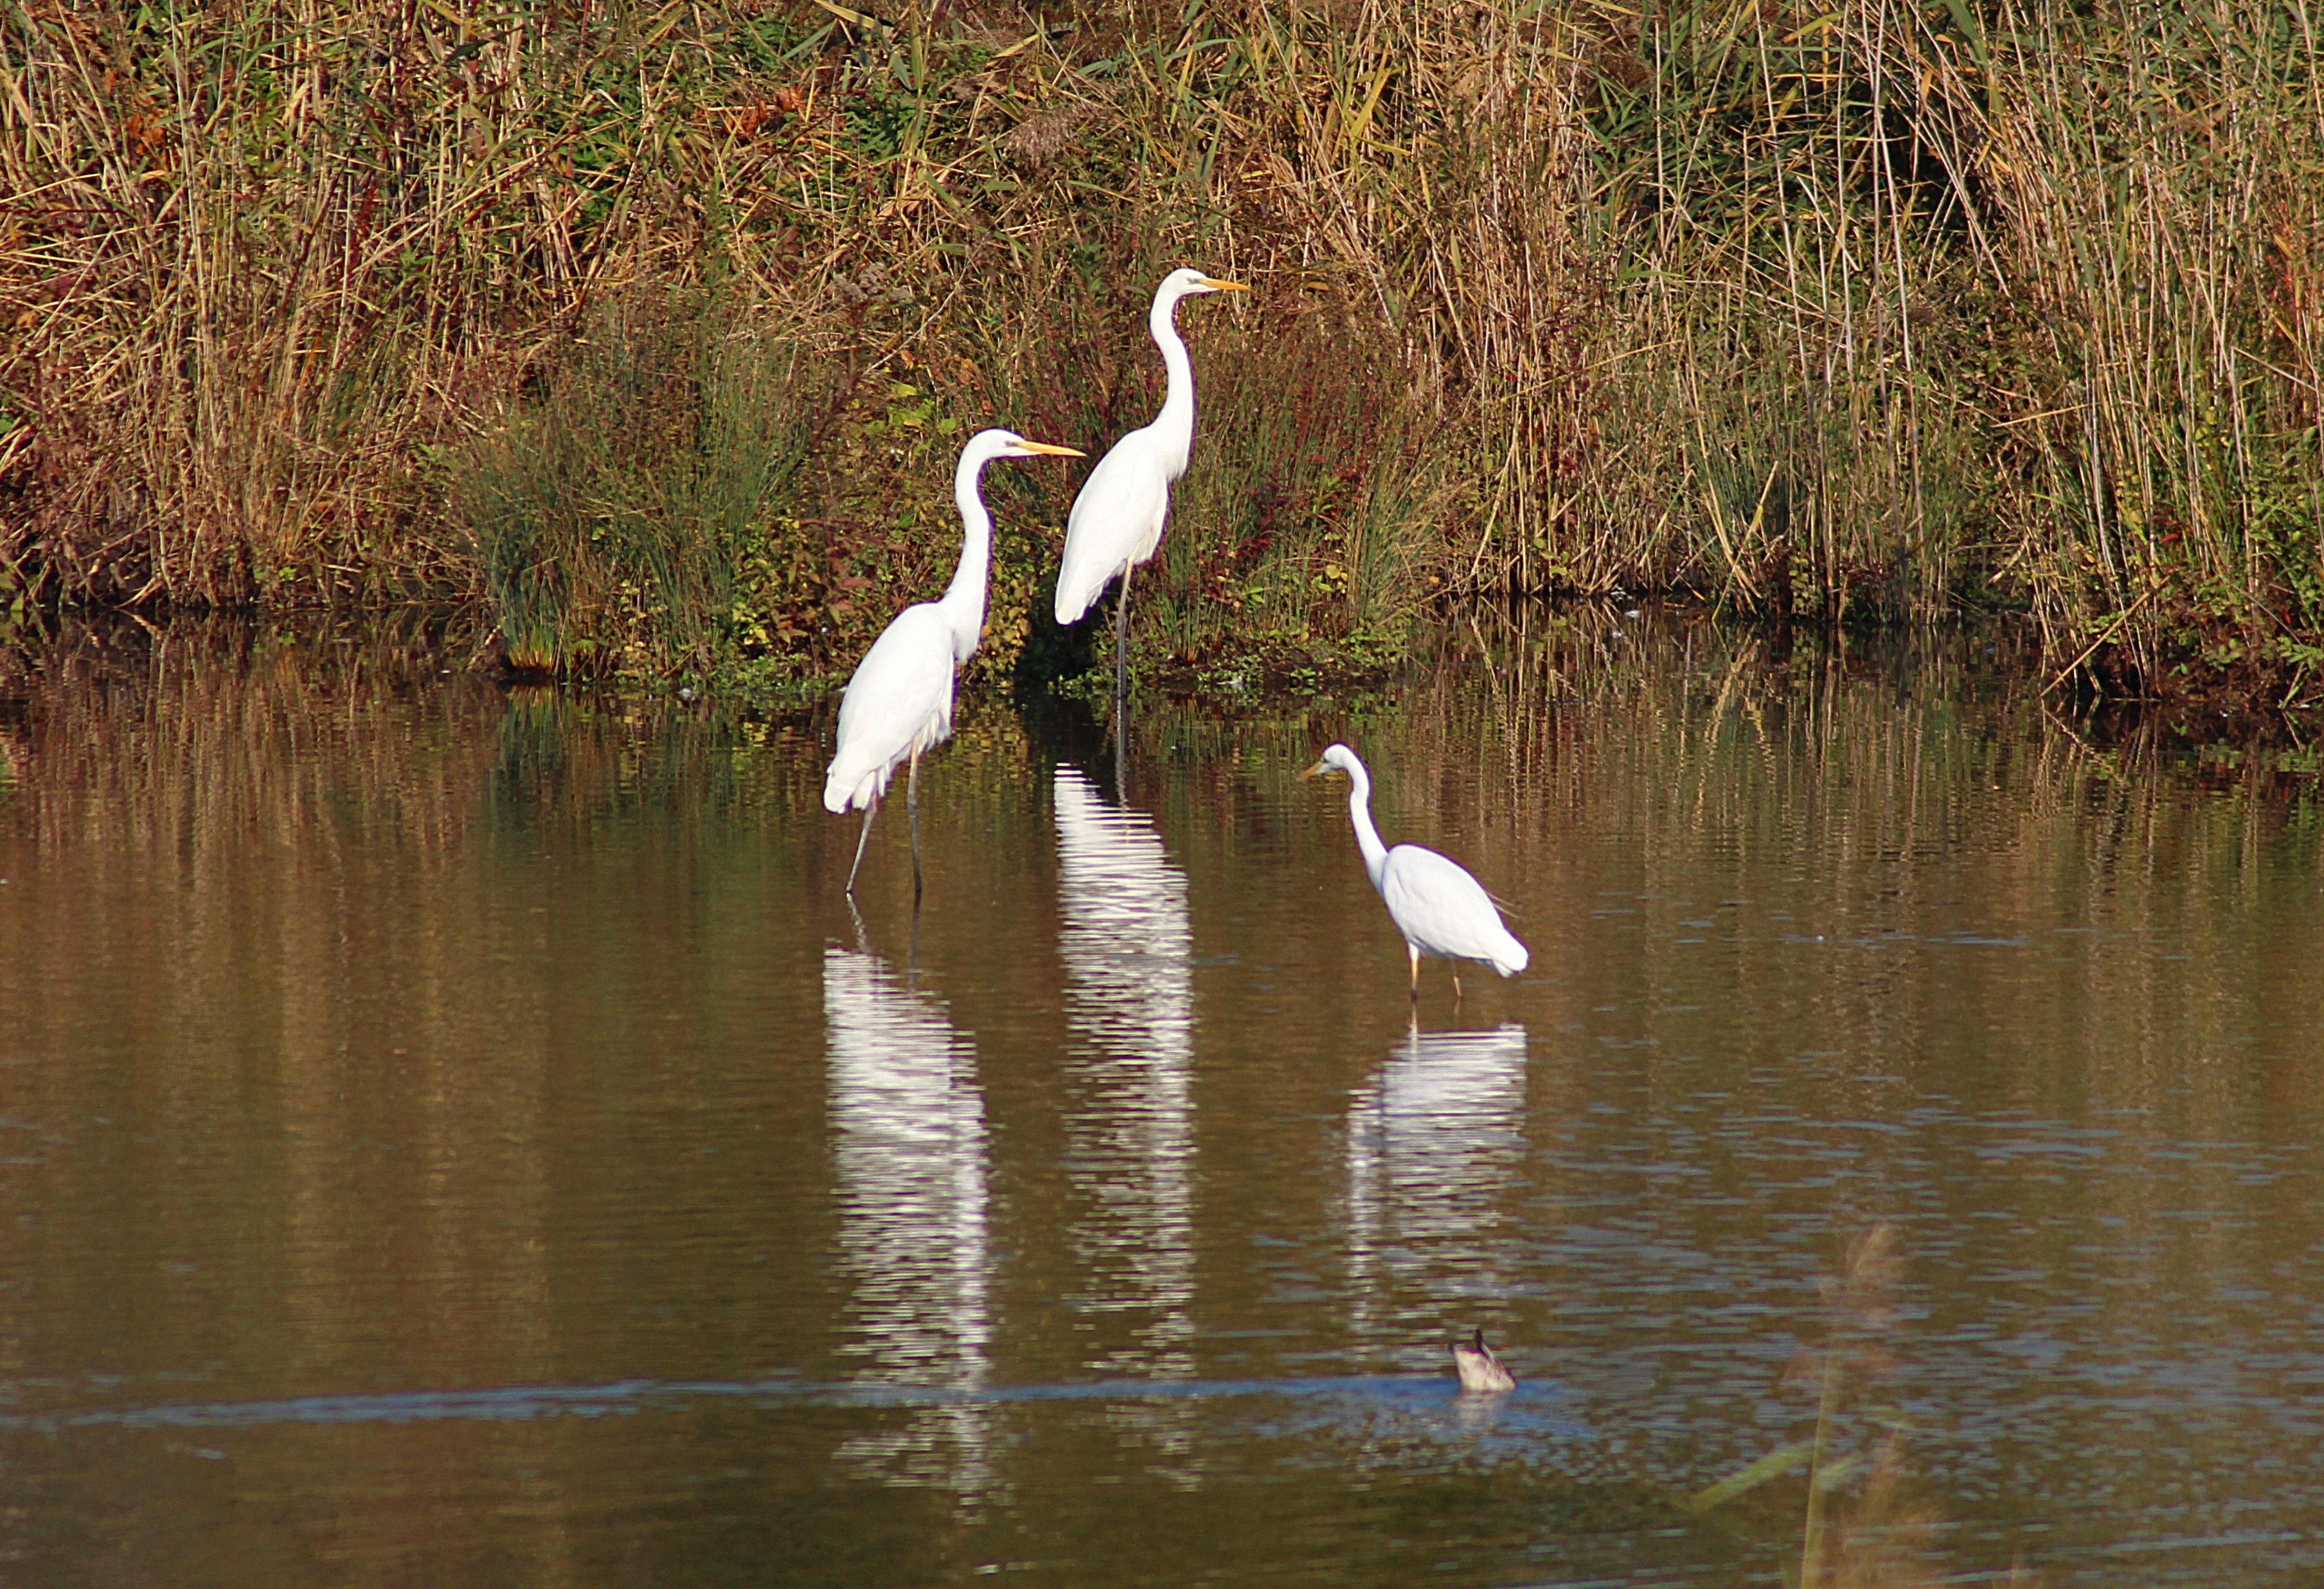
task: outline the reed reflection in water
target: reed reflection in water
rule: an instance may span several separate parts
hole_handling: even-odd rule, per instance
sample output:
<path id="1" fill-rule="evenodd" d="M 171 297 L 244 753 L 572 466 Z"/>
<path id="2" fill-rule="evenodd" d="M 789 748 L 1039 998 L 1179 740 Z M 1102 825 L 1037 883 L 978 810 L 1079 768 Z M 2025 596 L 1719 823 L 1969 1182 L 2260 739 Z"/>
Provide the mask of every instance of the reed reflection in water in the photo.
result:
<path id="1" fill-rule="evenodd" d="M 973 1048 L 953 1029 L 939 1001 L 909 988 L 877 955 L 832 946 L 824 959 L 824 1006 L 829 1049 L 832 1127 L 840 1219 L 841 1265 L 850 1283 L 847 1354 L 872 1359 L 866 1380 L 973 1391 L 988 1381 L 991 1334 L 986 1132 Z M 839 1450 L 842 1464 L 858 1475 L 981 1494 L 991 1485 L 990 1407 L 964 1400 L 911 1410 L 902 1425 L 852 1435 Z"/>

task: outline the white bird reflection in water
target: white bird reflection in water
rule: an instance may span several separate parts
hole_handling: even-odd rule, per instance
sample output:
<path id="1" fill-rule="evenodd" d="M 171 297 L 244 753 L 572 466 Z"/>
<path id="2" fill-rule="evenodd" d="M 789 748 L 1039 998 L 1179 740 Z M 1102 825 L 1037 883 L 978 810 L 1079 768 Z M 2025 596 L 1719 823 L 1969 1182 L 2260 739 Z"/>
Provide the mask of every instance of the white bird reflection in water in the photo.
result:
<path id="1" fill-rule="evenodd" d="M 1192 937 L 1185 881 L 1143 814 L 1106 804 L 1079 770 L 1060 765 L 1054 775 L 1054 801 L 1060 842 L 1061 954 L 1067 975 L 1066 1016 L 1079 1040 L 1067 1061 L 1069 1169 L 1075 1203 L 1074 1238 L 1082 1282 L 1070 1303 L 1084 1314 L 1116 1316 L 1131 1325 L 1126 1340 L 1099 1332 L 1099 1350 L 1086 1366 L 1108 1372 L 1180 1376 L 1193 1372 Z"/>
<path id="2" fill-rule="evenodd" d="M 1504 1247 L 1512 1233 L 1507 1212 L 1523 1159 L 1527 1036 L 1523 1025 L 1510 1021 L 1488 1031 L 1414 1032 L 1351 1104 L 1347 1146 L 1350 1288 L 1356 1338 L 1443 1363 L 1444 1345 L 1425 1334 L 1448 1322 L 1465 1326 L 1479 1322 L 1465 1314 L 1447 1322 L 1443 1312 L 1466 1299 L 1499 1300 Z M 1412 1302 L 1400 1309 L 1388 1294 L 1400 1284 L 1414 1290 Z"/>
<path id="3" fill-rule="evenodd" d="M 953 1030 L 941 1002 L 904 984 L 877 956 L 832 946 L 824 957 L 824 996 L 840 1220 L 841 1268 L 853 1286 L 846 1353 L 872 1359 L 862 1381 L 973 1390 L 989 1378 L 991 1257 L 987 1232 L 987 1135 L 973 1047 Z M 912 1410 L 907 1420 L 846 1441 L 838 1456 L 853 1473 L 888 1483 L 947 1488 L 971 1498 L 987 1493 L 994 1483 L 990 1407 L 965 1402 Z"/>

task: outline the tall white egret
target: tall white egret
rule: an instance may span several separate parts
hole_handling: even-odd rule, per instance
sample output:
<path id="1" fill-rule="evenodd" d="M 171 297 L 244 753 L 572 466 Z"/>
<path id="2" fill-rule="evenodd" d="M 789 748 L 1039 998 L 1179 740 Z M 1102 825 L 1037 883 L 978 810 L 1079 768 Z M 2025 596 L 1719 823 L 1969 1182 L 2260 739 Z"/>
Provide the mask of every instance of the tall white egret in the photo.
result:
<path id="1" fill-rule="evenodd" d="M 1411 960 L 1412 996 L 1416 1002 L 1419 962 L 1424 956 L 1485 961 L 1505 978 L 1525 969 L 1529 958 L 1527 948 L 1507 930 L 1489 894 L 1469 872 L 1445 856 L 1414 844 L 1384 846 L 1369 813 L 1370 781 L 1361 761 L 1346 745 L 1334 744 L 1301 777 L 1310 778 L 1337 770 L 1351 777 L 1350 813 L 1369 875 L 1407 945 Z M 1457 1000 L 1460 991 L 1456 966 L 1453 978 Z"/>
<path id="2" fill-rule="evenodd" d="M 1149 329 L 1163 356 L 1167 381 L 1165 405 L 1154 422 L 1124 435 L 1103 455 L 1083 485 L 1071 510 L 1056 592 L 1055 616 L 1060 625 L 1076 623 L 1118 573 L 1123 582 L 1116 616 L 1117 694 L 1126 689 L 1126 619 L 1131 568 L 1153 556 L 1164 529 L 1171 486 L 1187 468 L 1194 422 L 1194 390 L 1189 354 L 1174 324 L 1175 307 L 1184 297 L 1222 291 L 1249 291 L 1248 286 L 1184 267 L 1169 273 L 1157 287 L 1148 316 Z"/>
<path id="3" fill-rule="evenodd" d="M 954 493 L 964 530 L 959 566 L 943 598 L 908 606 L 890 622 L 855 670 L 845 689 L 839 716 L 835 753 L 827 774 L 823 803 L 835 815 L 859 806 L 865 815 L 846 891 L 851 895 L 878 804 L 898 762 L 908 759 L 908 804 L 910 811 L 916 901 L 922 888 L 917 817 L 917 776 L 919 755 L 950 735 L 955 669 L 972 657 L 984 625 L 991 522 L 977 487 L 982 466 L 995 457 L 1046 456 L 1081 457 L 1075 448 L 1026 440 L 1004 429 L 987 429 L 969 439 L 956 467 Z"/>

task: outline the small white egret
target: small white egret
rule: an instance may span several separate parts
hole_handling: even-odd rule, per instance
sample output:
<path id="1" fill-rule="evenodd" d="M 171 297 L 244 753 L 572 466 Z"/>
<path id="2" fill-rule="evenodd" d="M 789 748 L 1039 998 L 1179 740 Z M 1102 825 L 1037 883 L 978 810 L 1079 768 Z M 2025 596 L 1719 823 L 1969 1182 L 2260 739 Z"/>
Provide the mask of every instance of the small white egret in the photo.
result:
<path id="1" fill-rule="evenodd" d="M 1482 960 L 1506 978 L 1526 968 L 1529 957 L 1527 948 L 1507 930 L 1489 894 L 1469 872 L 1445 856 L 1412 844 L 1384 846 L 1369 813 L 1370 781 L 1363 764 L 1348 746 L 1334 744 L 1301 776 L 1307 779 L 1336 770 L 1351 777 L 1350 813 L 1368 873 L 1397 928 L 1406 940 L 1411 960 L 1412 995 L 1416 1002 L 1421 956 Z M 1453 977 L 1456 1000 L 1461 993 L 1456 967 Z"/>
<path id="2" fill-rule="evenodd" d="M 1480 1394 L 1504 1393 L 1515 1390 L 1515 1377 L 1487 1345 L 1480 1327 L 1477 1327 L 1469 1341 L 1455 1339 L 1452 1344 L 1452 1353 L 1462 1390 L 1465 1393 Z"/>
<path id="3" fill-rule="evenodd" d="M 964 527 L 960 563 L 943 598 L 906 607 L 881 633 L 850 678 L 840 708 L 835 752 L 827 774 L 823 803 L 835 815 L 859 806 L 865 815 L 846 891 L 851 897 L 877 805 L 899 761 L 909 760 L 908 802 L 910 810 L 916 901 L 922 888 L 917 817 L 917 776 L 919 755 L 950 735 L 955 669 L 973 656 L 983 627 L 991 547 L 991 519 L 977 487 L 982 466 L 995 457 L 1046 456 L 1081 457 L 1075 448 L 1026 440 L 1007 430 L 987 429 L 972 438 L 961 453 L 954 478 L 955 502 Z"/>
<path id="4" fill-rule="evenodd" d="M 1194 430 L 1195 402 L 1190 356 L 1174 325 L 1175 307 L 1183 297 L 1221 291 L 1249 291 L 1248 286 L 1185 267 L 1172 272 L 1157 287 L 1149 312 L 1149 329 L 1163 356 L 1167 381 L 1165 404 L 1154 422 L 1124 435 L 1103 455 L 1083 485 L 1071 509 L 1056 592 L 1055 616 L 1060 625 L 1076 623 L 1118 573 L 1123 582 L 1116 615 L 1117 694 L 1126 690 L 1126 619 L 1131 568 L 1153 556 L 1164 529 L 1171 485 L 1186 471 Z"/>

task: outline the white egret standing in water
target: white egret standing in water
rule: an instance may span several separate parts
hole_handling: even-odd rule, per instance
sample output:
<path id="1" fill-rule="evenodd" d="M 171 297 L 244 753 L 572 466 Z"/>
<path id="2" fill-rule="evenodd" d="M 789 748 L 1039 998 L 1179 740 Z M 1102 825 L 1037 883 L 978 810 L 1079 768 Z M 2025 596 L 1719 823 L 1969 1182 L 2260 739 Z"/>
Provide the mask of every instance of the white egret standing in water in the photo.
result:
<path id="1" fill-rule="evenodd" d="M 1248 286 L 1184 267 L 1167 275 L 1157 290 L 1148 316 L 1149 329 L 1164 357 L 1167 383 L 1165 404 L 1154 421 L 1120 438 L 1092 470 L 1071 509 L 1056 593 L 1055 617 L 1061 626 L 1077 622 L 1118 573 L 1123 582 L 1116 614 L 1117 697 L 1126 694 L 1126 620 L 1131 568 L 1153 556 L 1165 526 L 1171 486 L 1187 468 L 1194 422 L 1194 389 L 1189 355 L 1173 323 L 1176 306 L 1183 297 L 1221 291 L 1248 291 Z"/>
<path id="2" fill-rule="evenodd" d="M 917 772 L 920 754 L 950 735 L 955 669 L 973 656 L 983 626 L 991 548 L 991 519 L 977 487 L 982 466 L 997 457 L 1084 456 L 1074 448 L 1027 440 L 1006 430 L 988 429 L 970 439 L 954 471 L 955 501 L 964 526 L 960 565 L 942 599 L 908 606 L 892 620 L 860 662 L 845 688 L 839 716 L 835 753 L 827 775 L 823 803 L 835 815 L 859 806 L 865 813 L 846 891 L 851 896 L 876 808 L 898 762 L 908 759 L 908 804 L 910 812 L 916 901 L 922 889 L 917 817 Z"/>
<path id="3" fill-rule="evenodd" d="M 1369 876 L 1409 947 L 1412 996 L 1416 1002 L 1419 962 L 1422 956 L 1480 960 L 1506 978 L 1526 967 L 1529 957 L 1527 948 L 1507 930 L 1489 894 L 1469 872 L 1441 854 L 1407 843 L 1388 848 L 1379 836 L 1369 812 L 1370 778 L 1360 760 L 1346 745 L 1334 744 L 1301 777 L 1309 778 L 1337 770 L 1351 777 L 1350 813 Z M 1456 967 L 1453 977 L 1456 998 L 1461 994 Z"/>

